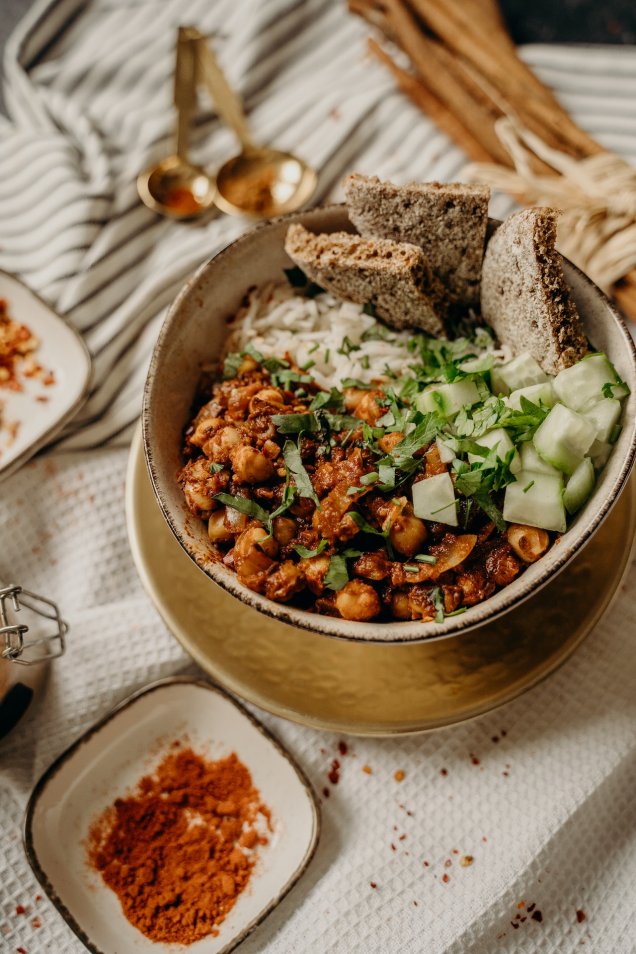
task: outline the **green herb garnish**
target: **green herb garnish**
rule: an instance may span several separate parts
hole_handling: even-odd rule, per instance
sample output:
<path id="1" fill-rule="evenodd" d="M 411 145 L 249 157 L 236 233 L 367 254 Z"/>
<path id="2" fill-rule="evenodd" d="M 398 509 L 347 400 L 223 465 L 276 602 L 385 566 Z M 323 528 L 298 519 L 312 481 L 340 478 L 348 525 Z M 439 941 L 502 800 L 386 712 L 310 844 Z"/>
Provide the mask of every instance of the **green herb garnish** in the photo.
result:
<path id="1" fill-rule="evenodd" d="M 283 449 L 283 457 L 287 468 L 293 477 L 295 482 L 298 493 L 301 497 L 308 498 L 314 501 L 317 507 L 320 507 L 318 499 L 302 461 L 299 446 L 290 440 L 287 440 Z"/>
<path id="2" fill-rule="evenodd" d="M 329 566 L 326 574 L 324 578 L 324 584 L 326 588 L 336 591 L 341 590 L 349 580 L 346 558 L 344 555 L 337 554 L 330 558 Z"/>

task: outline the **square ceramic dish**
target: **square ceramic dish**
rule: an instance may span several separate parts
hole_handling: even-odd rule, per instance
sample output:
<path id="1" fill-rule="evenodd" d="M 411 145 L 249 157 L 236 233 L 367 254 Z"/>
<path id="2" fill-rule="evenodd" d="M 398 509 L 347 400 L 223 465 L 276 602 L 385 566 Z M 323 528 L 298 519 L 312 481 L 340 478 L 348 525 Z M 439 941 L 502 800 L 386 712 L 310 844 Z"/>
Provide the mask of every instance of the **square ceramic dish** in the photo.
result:
<path id="1" fill-rule="evenodd" d="M 85 841 L 91 822 L 118 797 L 125 793 L 160 760 L 172 740 L 186 736 L 196 750 L 215 760 L 234 752 L 244 762 L 272 815 L 273 832 L 268 845 L 262 848 L 249 882 L 215 936 L 209 936 L 186 948 L 194 954 L 228 954 L 271 912 L 302 875 L 316 849 L 320 824 L 316 799 L 305 776 L 280 744 L 249 714 L 226 693 L 206 682 L 177 677 L 155 683 L 124 701 L 58 758 L 37 783 L 27 807 L 24 838 L 27 856 L 40 883 L 63 917 L 89 950 L 98 954 L 183 954 L 184 946 L 153 942 L 134 928 L 123 914 L 117 897 L 87 865 Z"/>
<path id="2" fill-rule="evenodd" d="M 33 357 L 46 369 L 53 372 L 54 380 L 48 387 L 36 378 L 23 380 L 23 390 L 17 392 L 0 386 L 0 419 L 6 423 L 0 425 L 0 479 L 9 475 L 51 439 L 78 410 L 87 394 L 91 372 L 91 358 L 80 335 L 44 301 L 13 275 L 0 271 L 0 297 L 7 301 L 9 315 L 20 324 L 25 324 L 41 342 Z"/>

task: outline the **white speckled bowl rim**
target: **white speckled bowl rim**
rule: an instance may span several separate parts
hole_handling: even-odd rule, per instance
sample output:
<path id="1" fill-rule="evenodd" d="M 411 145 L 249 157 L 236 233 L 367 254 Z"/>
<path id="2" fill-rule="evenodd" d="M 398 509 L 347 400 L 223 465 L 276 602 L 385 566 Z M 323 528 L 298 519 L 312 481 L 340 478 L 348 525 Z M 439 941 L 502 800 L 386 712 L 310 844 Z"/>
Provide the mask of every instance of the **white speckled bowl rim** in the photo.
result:
<path id="1" fill-rule="evenodd" d="M 223 268 L 245 245 L 267 243 L 268 232 L 277 231 L 285 224 L 299 221 L 311 228 L 312 224 L 325 229 L 324 218 L 333 218 L 331 230 L 352 228 L 346 218 L 345 205 L 335 204 L 279 217 L 262 224 L 244 234 L 198 268 L 184 286 L 170 308 L 153 351 L 144 392 L 142 423 L 144 450 L 154 492 L 168 525 L 185 551 L 209 578 L 248 606 L 281 622 L 330 637 L 368 643 L 408 643 L 454 636 L 491 622 L 532 596 L 565 567 L 593 536 L 624 489 L 636 456 L 636 350 L 626 324 L 606 295 L 576 266 L 564 259 L 565 272 L 588 333 L 593 341 L 595 328 L 601 328 L 604 316 L 624 350 L 619 356 L 618 347 L 609 349 L 609 356 L 619 367 L 621 375 L 630 388 L 631 394 L 624 404 L 622 432 L 588 502 L 556 545 L 512 583 L 462 614 L 439 623 L 421 621 L 365 623 L 325 616 L 271 601 L 240 583 L 236 575 L 226 567 L 205 557 L 206 525 L 200 520 L 199 539 L 194 538 L 185 505 L 176 507 L 170 499 L 171 491 L 161 473 L 161 455 L 168 453 L 162 438 L 160 424 L 153 415 L 153 405 L 159 388 L 165 386 L 166 348 L 178 340 L 188 306 L 200 293 L 200 285 L 212 270 Z M 579 301 L 585 298 L 594 303 L 595 316 L 581 309 Z M 196 381 L 183 382 L 193 397 Z M 245 293 L 252 283 L 246 275 L 243 287 Z"/>

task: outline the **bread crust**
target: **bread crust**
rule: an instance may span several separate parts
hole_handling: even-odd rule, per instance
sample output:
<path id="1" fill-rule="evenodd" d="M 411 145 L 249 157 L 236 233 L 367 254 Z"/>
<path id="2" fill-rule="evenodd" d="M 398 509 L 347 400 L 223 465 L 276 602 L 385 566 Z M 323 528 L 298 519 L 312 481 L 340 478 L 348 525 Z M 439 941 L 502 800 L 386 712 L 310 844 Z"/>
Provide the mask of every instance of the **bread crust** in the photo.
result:
<path id="1" fill-rule="evenodd" d="M 381 238 L 414 244 L 422 248 L 434 274 L 439 278 L 459 305 L 474 306 L 478 304 L 481 271 L 488 218 L 489 187 L 480 185 L 456 183 L 411 183 L 401 186 L 355 173 L 348 176 L 343 183 L 350 219 L 362 236 L 373 238 Z"/>
<path id="2" fill-rule="evenodd" d="M 588 353 L 588 346 L 579 315 L 564 276 L 561 257 L 555 248 L 557 211 L 547 208 L 530 208 L 514 214 L 505 220 L 490 239 L 484 257 L 481 288 L 481 309 L 484 320 L 492 327 L 501 343 L 507 346 L 516 354 L 527 351 L 531 353 L 547 373 L 554 374 L 574 364 Z"/>
<path id="3" fill-rule="evenodd" d="M 289 225 L 285 242 L 285 251 L 310 279 L 337 296 L 360 304 L 373 303 L 377 316 L 396 329 L 413 327 L 440 338 L 447 338 L 444 320 L 447 309 L 447 297 L 444 287 L 434 276 L 421 249 L 414 245 L 387 240 L 365 239 L 358 235 L 341 232 L 325 234 L 313 234 L 299 224 Z"/>

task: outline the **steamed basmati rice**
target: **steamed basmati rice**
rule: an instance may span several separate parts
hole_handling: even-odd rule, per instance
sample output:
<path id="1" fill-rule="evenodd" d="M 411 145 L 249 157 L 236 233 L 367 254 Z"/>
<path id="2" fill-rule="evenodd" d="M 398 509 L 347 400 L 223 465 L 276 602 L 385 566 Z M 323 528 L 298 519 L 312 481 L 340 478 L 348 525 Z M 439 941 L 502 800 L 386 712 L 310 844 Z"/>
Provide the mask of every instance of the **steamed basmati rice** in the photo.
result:
<path id="1" fill-rule="evenodd" d="M 412 357 L 406 348 L 413 332 L 392 330 L 363 311 L 363 306 L 340 300 L 325 291 L 313 298 L 304 297 L 287 283 L 267 285 L 250 291 L 247 303 L 231 323 L 224 354 L 243 351 L 250 344 L 265 357 L 282 357 L 287 353 L 300 368 L 311 363 L 311 375 L 322 388 L 338 387 L 345 378 L 353 378 L 367 383 L 406 375 Z M 492 351 L 499 358 L 502 352 Z"/>

